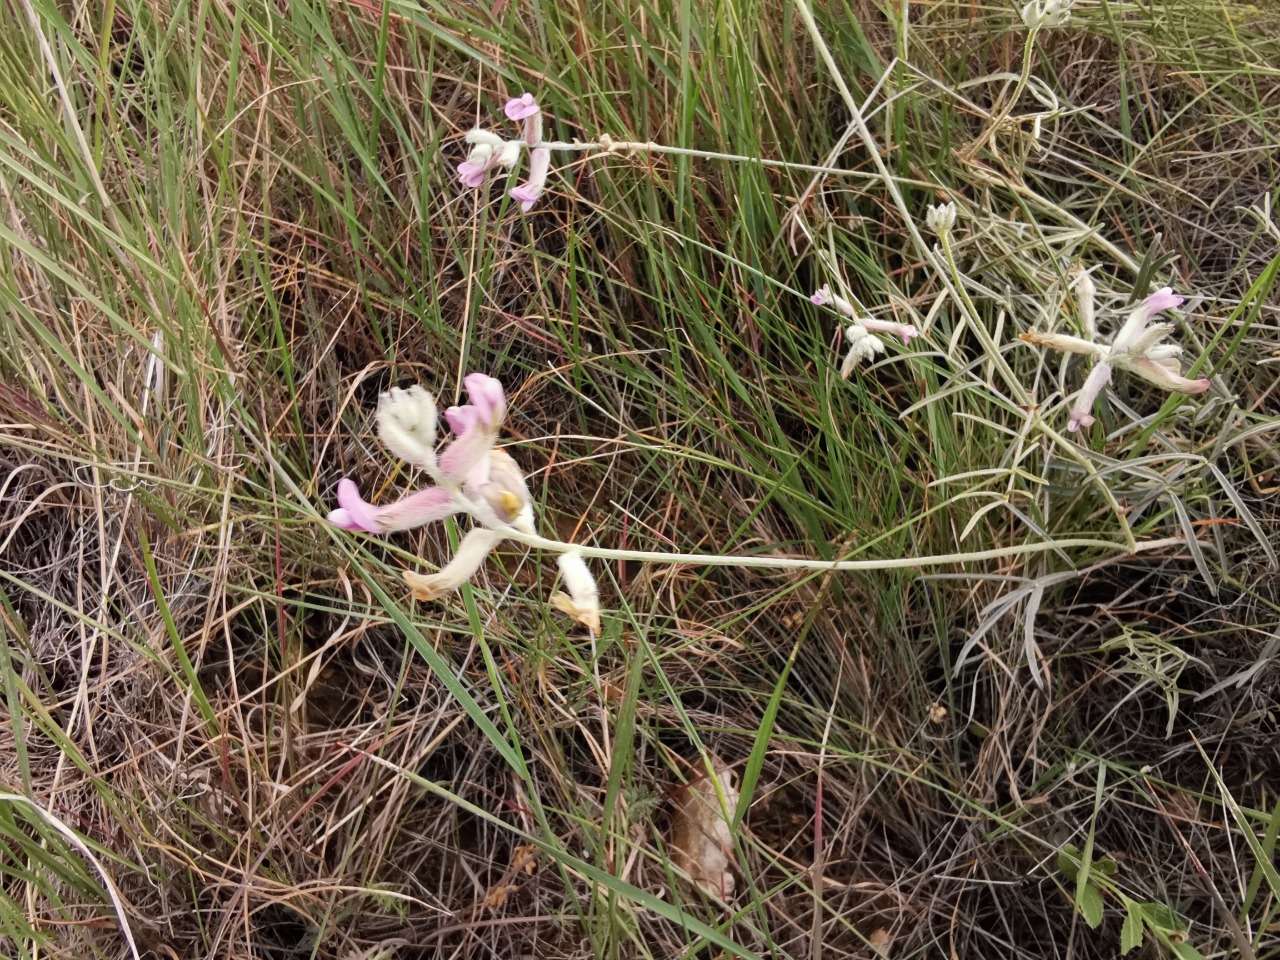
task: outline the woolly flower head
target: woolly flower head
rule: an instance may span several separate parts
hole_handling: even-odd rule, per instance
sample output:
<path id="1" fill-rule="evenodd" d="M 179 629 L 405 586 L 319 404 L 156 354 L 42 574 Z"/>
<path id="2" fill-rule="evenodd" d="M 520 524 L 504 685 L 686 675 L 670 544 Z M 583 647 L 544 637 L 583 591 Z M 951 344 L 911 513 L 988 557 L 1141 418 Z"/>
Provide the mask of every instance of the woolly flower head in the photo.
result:
<path id="1" fill-rule="evenodd" d="M 1021 8 L 1021 17 L 1025 25 L 1030 29 L 1053 28 L 1060 27 L 1068 22 L 1071 8 L 1074 4 L 1074 0 L 1031 0 Z"/>
<path id="2" fill-rule="evenodd" d="M 929 230 L 940 237 L 948 234 L 954 225 L 957 217 L 957 209 L 954 202 L 931 206 L 926 213 L 926 225 Z"/>
<path id="3" fill-rule="evenodd" d="M 845 336 L 850 346 L 841 366 L 841 376 L 846 380 L 860 363 L 874 359 L 877 354 L 885 351 L 885 342 L 874 334 L 885 333 L 900 338 L 904 346 L 919 333 L 914 325 L 900 324 L 868 317 L 860 317 L 854 305 L 844 298 L 831 293 L 829 285 L 822 285 L 809 299 L 817 306 L 833 306 L 843 315 L 853 321 L 845 330 Z"/>
<path id="4" fill-rule="evenodd" d="M 391 453 L 425 472 L 433 482 L 391 504 L 379 507 L 364 501 L 355 482 L 343 477 L 337 488 L 338 507 L 328 513 L 327 521 L 344 530 L 380 534 L 408 530 L 460 513 L 470 515 L 475 523 L 462 540 L 452 559 L 435 574 L 425 575 L 407 570 L 403 575 L 416 600 L 436 600 L 460 588 L 474 576 L 490 553 L 505 539 L 535 534 L 533 505 L 521 468 L 507 451 L 494 446 L 508 408 L 502 382 L 483 373 L 471 373 L 463 380 L 470 402 L 444 410 L 444 419 L 456 437 L 437 452 L 438 408 L 433 394 L 416 385 L 406 390 L 394 389 L 381 396 L 376 416 L 379 437 Z M 568 595 L 554 604 L 598 634 L 601 620 L 594 580 L 578 553 L 560 558 Z"/>
<path id="5" fill-rule="evenodd" d="M 848 379 L 855 368 L 863 362 L 873 360 L 876 355 L 885 351 L 885 342 L 857 323 L 851 325 L 844 331 L 850 347 L 840 367 L 841 378 Z"/>

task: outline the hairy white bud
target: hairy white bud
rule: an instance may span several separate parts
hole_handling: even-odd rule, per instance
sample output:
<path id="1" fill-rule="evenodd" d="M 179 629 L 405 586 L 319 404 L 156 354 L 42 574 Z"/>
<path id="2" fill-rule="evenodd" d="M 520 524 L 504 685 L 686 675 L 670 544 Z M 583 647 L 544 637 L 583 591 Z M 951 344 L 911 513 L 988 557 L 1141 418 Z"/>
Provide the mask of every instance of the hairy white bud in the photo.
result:
<path id="1" fill-rule="evenodd" d="M 956 221 L 957 209 L 954 201 L 930 207 L 926 214 L 926 227 L 938 236 L 944 236 L 950 231 Z"/>
<path id="2" fill-rule="evenodd" d="M 407 390 L 396 388 L 381 395 L 376 416 L 379 436 L 384 445 L 394 454 L 405 461 L 433 472 L 436 468 L 435 446 L 437 418 L 435 399 L 430 392 L 415 384 Z"/>
<path id="3" fill-rule="evenodd" d="M 1021 8 L 1021 16 L 1024 23 L 1029 29 L 1054 28 L 1064 25 L 1069 19 L 1071 9 L 1075 0 L 1031 0 Z"/>

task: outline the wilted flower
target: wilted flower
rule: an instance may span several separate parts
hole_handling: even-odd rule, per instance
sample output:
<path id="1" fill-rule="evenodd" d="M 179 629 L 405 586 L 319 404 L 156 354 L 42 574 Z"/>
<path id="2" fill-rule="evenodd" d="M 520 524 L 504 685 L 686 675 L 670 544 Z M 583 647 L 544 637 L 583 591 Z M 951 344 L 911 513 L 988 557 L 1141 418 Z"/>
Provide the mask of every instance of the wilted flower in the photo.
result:
<path id="1" fill-rule="evenodd" d="M 930 231 L 939 236 L 943 236 L 951 230 L 957 218 L 957 209 L 954 202 L 931 206 L 926 213 L 926 226 Z"/>
<path id="2" fill-rule="evenodd" d="M 1075 269 L 1077 278 L 1074 285 L 1081 328 L 1086 338 L 1093 339 L 1096 335 L 1095 310 L 1096 287 L 1089 272 L 1079 267 Z"/>
<path id="3" fill-rule="evenodd" d="M 828 285 L 823 285 L 809 298 L 816 306 L 831 305 L 854 322 L 844 331 L 849 343 L 849 350 L 841 366 L 841 376 L 847 379 L 858 364 L 864 360 L 871 360 L 876 354 L 885 351 L 884 341 L 874 333 L 887 333 L 900 338 L 905 346 L 919 333 L 915 325 L 894 323 L 867 317 L 859 317 L 855 308 L 848 300 L 831 293 Z"/>
<path id="4" fill-rule="evenodd" d="M 580 553 L 573 551 L 559 555 L 557 561 L 567 593 L 557 592 L 551 598 L 552 604 L 559 610 L 588 628 L 593 635 L 600 633 L 600 615 L 598 589 L 595 580 Z"/>
<path id="5" fill-rule="evenodd" d="M 1166 287 L 1150 295 L 1132 310 L 1110 345 L 1063 334 L 1030 332 L 1019 336 L 1026 342 L 1072 353 L 1091 355 L 1097 359 L 1071 411 L 1068 429 L 1075 430 L 1092 425 L 1095 419 L 1092 413 L 1093 404 L 1104 386 L 1109 383 L 1114 368 L 1126 369 L 1166 391 L 1194 395 L 1206 391 L 1210 385 L 1207 379 L 1189 379 L 1182 376 L 1179 360 L 1182 348 L 1176 344 L 1161 342 L 1175 329 L 1168 323 L 1151 324 L 1152 317 L 1165 310 L 1177 308 L 1184 300 Z"/>
<path id="6" fill-rule="evenodd" d="M 470 513 L 481 525 L 468 533 L 452 561 L 436 575 L 405 574 L 417 597 L 429 600 L 454 590 L 473 575 L 490 551 L 505 537 L 504 530 L 534 533 L 533 516 L 529 493 L 521 472 L 507 451 L 493 447 L 506 410 L 505 395 L 500 382 L 481 373 L 471 373 L 464 381 L 471 403 L 446 410 L 445 417 L 456 436 L 437 457 L 435 451 L 436 429 L 436 404 L 430 393 L 416 386 L 406 390 L 394 389 L 380 398 L 377 419 L 380 439 L 394 454 L 425 470 L 436 483 L 388 506 L 376 507 L 362 500 L 355 482 L 345 478 L 338 485 L 338 508 L 329 513 L 328 520 L 343 529 L 378 534 L 410 529 L 461 512 Z"/>
<path id="7" fill-rule="evenodd" d="M 1052 28 L 1062 26 L 1069 20 L 1070 10 L 1075 0 L 1031 0 L 1021 8 L 1021 16 L 1024 23 L 1029 29 Z"/>

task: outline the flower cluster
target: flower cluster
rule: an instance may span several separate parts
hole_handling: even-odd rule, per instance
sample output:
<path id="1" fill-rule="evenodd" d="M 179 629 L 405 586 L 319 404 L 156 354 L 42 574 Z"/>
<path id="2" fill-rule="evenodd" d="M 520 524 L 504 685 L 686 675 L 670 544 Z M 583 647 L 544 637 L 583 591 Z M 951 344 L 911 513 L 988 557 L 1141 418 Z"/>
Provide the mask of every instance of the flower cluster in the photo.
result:
<path id="1" fill-rule="evenodd" d="M 505 393 L 500 381 L 481 373 L 471 373 L 464 382 L 471 403 L 446 409 L 444 417 L 456 437 L 436 455 L 437 407 L 433 395 L 418 386 L 391 390 L 380 398 L 377 416 L 379 438 L 394 455 L 425 471 L 435 483 L 388 506 L 376 507 L 363 500 L 355 483 L 346 477 L 338 483 L 338 508 L 328 513 L 328 521 L 345 530 L 381 534 L 410 529 L 459 513 L 467 513 L 478 523 L 464 537 L 452 560 L 436 574 L 426 576 L 408 571 L 403 575 L 417 600 L 434 600 L 458 589 L 476 573 L 489 553 L 504 539 L 535 534 L 533 510 L 524 476 L 512 456 L 494 445 L 506 412 Z M 594 580 L 579 554 L 569 553 L 559 559 L 568 596 L 557 594 L 552 603 L 595 631 L 599 632 L 599 604 Z"/>
<path id="2" fill-rule="evenodd" d="M 476 128 L 468 132 L 465 139 L 472 146 L 467 159 L 456 168 L 459 179 L 467 188 L 477 188 L 485 184 L 496 168 L 512 168 L 518 163 L 522 150 L 528 148 L 530 152 L 530 168 L 527 180 L 509 191 L 511 197 L 521 203 L 522 210 L 528 213 L 544 191 L 550 168 L 550 149 L 542 144 L 542 114 L 532 94 L 526 92 L 519 97 L 509 100 L 503 110 L 508 119 L 522 123 L 522 139 L 509 141 L 490 130 Z"/>
<path id="3" fill-rule="evenodd" d="M 1095 420 L 1092 409 L 1098 395 L 1110 379 L 1115 368 L 1125 369 L 1165 390 L 1191 395 L 1205 392 L 1211 386 L 1207 379 L 1189 379 L 1182 376 L 1179 359 L 1182 348 L 1176 344 L 1162 342 L 1174 329 L 1171 323 L 1150 323 L 1158 313 L 1181 306 L 1183 299 L 1166 287 L 1150 295 L 1133 309 L 1109 345 L 1064 334 L 1032 332 L 1020 335 L 1022 341 L 1066 352 L 1093 356 L 1097 360 L 1073 406 L 1068 427 L 1073 431 L 1092 425 Z M 1092 307 L 1091 297 L 1087 312 L 1091 323 Z M 1087 292 L 1092 294 L 1092 282 L 1087 280 Z"/>
<path id="4" fill-rule="evenodd" d="M 1068 22 L 1071 8 L 1076 0 L 1031 0 L 1021 8 L 1021 17 L 1025 25 L 1030 29 L 1053 28 L 1060 27 Z"/>
<path id="5" fill-rule="evenodd" d="M 816 306 L 832 305 L 843 315 L 853 321 L 844 332 L 849 342 L 849 349 L 841 367 L 841 376 L 847 379 L 858 364 L 885 350 L 885 344 L 875 333 L 887 333 L 900 338 L 905 346 L 914 337 L 918 336 L 918 331 L 914 325 L 897 324 L 868 317 L 859 317 L 855 308 L 848 300 L 831 293 L 828 285 L 823 285 L 809 298 Z"/>
<path id="6" fill-rule="evenodd" d="M 932 206 L 926 211 L 926 227 L 935 234 L 941 237 L 949 233 L 956 222 L 957 216 L 957 207 L 954 201 Z"/>

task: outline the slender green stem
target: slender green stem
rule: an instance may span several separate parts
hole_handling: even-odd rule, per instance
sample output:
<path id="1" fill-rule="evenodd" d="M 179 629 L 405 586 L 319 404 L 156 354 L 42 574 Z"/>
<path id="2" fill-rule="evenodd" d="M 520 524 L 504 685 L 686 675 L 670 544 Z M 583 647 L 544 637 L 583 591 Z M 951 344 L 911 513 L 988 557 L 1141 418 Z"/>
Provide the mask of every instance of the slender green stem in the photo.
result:
<path id="1" fill-rule="evenodd" d="M 506 525 L 489 527 L 507 538 L 533 548 L 559 554 L 573 552 L 595 559 L 764 569 L 848 572 L 923 568 L 1018 557 L 1071 548 L 1101 549 L 1126 553 L 1135 553 L 1184 544 L 1183 538 L 1168 538 L 1138 543 L 1125 523 L 1126 543 L 1120 544 L 1114 541 L 1091 538 L 1073 538 L 985 550 L 926 556 L 832 561 L 793 557 L 746 556 L 735 554 L 704 554 L 618 549 L 570 543 L 543 537 L 533 532 Z M 481 508 L 458 489 L 450 489 L 451 494 L 460 507 L 475 518 L 482 514 Z M 1046 432 L 1062 440 L 1046 428 Z"/>
<path id="2" fill-rule="evenodd" d="M 845 168 L 792 162 L 744 155 L 669 146 L 652 141 L 619 141 L 602 134 L 596 141 L 542 141 L 527 149 L 547 149 L 559 152 L 581 153 L 598 152 L 605 155 L 630 155 L 638 153 L 664 154 L 711 160 L 756 164 L 762 167 L 864 179 L 880 179 L 879 174 Z M 900 182 L 920 186 L 929 186 L 925 183 L 907 178 L 894 178 Z"/>

